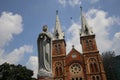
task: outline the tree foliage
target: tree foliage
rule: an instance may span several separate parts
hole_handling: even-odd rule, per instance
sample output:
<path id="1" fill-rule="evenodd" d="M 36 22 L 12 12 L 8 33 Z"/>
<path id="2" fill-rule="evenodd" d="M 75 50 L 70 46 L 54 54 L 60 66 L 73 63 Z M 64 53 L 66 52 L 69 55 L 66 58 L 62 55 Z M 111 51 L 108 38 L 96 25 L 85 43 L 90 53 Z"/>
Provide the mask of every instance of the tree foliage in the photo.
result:
<path id="1" fill-rule="evenodd" d="M 19 64 L 19 65 L 10 64 L 6 63 L 5 63 L 1 65 L 0 66 L 0 80 L 37 80 L 34 78 L 32 78 L 33 74 L 33 71 L 26 68 L 26 67 Z"/>
<path id="2" fill-rule="evenodd" d="M 108 51 L 103 53 L 102 54 L 102 55 L 104 67 L 106 74 L 107 80 L 120 80 L 119 75 L 120 77 L 119 73 L 120 75 L 120 68 L 119 70 L 120 66 L 120 56 L 118 59 L 115 55 L 115 52 L 113 51 Z"/>

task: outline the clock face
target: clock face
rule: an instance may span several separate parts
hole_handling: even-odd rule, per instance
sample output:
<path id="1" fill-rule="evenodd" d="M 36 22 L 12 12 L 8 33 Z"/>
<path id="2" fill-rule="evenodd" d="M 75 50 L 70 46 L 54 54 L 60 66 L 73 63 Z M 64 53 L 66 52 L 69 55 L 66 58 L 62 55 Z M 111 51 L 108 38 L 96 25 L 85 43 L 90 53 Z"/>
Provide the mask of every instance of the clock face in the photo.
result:
<path id="1" fill-rule="evenodd" d="M 76 58 L 78 56 L 75 54 L 76 53 L 72 54 L 72 58 Z"/>
<path id="2" fill-rule="evenodd" d="M 70 71 L 74 74 L 79 74 L 81 71 L 81 67 L 79 63 L 73 63 L 70 67 Z"/>

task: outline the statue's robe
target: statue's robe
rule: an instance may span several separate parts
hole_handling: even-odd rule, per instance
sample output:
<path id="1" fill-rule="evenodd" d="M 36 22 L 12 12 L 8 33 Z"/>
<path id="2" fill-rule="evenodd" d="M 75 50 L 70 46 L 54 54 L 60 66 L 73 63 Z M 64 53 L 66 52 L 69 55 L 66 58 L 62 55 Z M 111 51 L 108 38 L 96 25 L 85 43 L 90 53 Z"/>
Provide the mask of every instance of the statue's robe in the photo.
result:
<path id="1" fill-rule="evenodd" d="M 42 76 L 46 75 L 47 76 L 48 75 L 49 77 L 52 73 L 52 50 L 51 52 L 52 48 L 52 39 L 50 33 L 46 32 L 42 32 L 39 36 L 38 41 L 38 62 L 39 62 L 38 66 L 39 64 L 38 68 L 39 66 L 38 70 L 39 68 L 38 72 L 38 76 Z"/>

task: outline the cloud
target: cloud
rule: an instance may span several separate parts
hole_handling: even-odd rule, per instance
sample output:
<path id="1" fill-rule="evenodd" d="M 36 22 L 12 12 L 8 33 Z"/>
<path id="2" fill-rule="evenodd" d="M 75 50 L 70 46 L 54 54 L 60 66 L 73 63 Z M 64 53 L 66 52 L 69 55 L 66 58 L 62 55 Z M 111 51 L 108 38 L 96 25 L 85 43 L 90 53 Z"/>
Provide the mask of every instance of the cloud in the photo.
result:
<path id="1" fill-rule="evenodd" d="M 78 5 L 79 7 L 82 3 L 82 0 L 58 0 L 58 1 L 61 5 L 65 7 L 67 5 L 69 5 L 73 7 Z M 99 0 L 85 0 L 88 2 L 92 4 L 99 2 Z"/>
<path id="2" fill-rule="evenodd" d="M 92 10 L 88 11 L 86 15 L 87 15 L 87 20 L 90 26 L 91 25 L 92 26 L 94 30 L 92 31 L 94 31 L 96 35 L 96 39 L 98 46 L 98 48 L 102 51 L 109 50 L 112 43 L 112 42 L 109 38 L 110 35 L 109 30 L 109 29 L 114 23 L 113 17 L 109 17 L 111 16 L 107 17 L 108 15 L 107 12 L 100 10 L 94 9 L 90 9 Z M 107 45 L 105 44 L 108 43 Z"/>
<path id="3" fill-rule="evenodd" d="M 81 4 L 81 0 L 58 0 L 58 1 L 61 5 L 66 6 L 67 4 L 74 7 L 74 6 L 79 5 Z"/>
<path id="4" fill-rule="evenodd" d="M 11 64 L 17 64 L 22 60 L 26 53 L 32 53 L 33 51 L 33 46 L 29 45 L 24 45 L 18 48 L 13 49 L 13 51 L 9 52 L 6 53 L 5 48 L 7 45 L 8 44 L 9 44 L 12 39 L 13 41 L 14 35 L 18 35 L 19 34 L 23 31 L 22 16 L 18 14 L 14 14 L 11 12 L 2 12 L 2 14 L 0 16 L 0 64 L 4 64 L 2 63 L 7 62 Z"/>
<path id="5" fill-rule="evenodd" d="M 68 36 L 70 33 L 70 37 L 67 39 L 66 43 L 67 41 L 67 46 L 66 50 L 67 48 L 67 54 L 71 49 L 73 44 L 74 46 L 77 50 L 81 51 L 81 49 L 80 40 L 78 39 L 80 39 L 79 34 L 79 32 L 80 24 L 76 22 L 76 24 L 74 21 L 68 30 L 67 33 Z"/>
<path id="6" fill-rule="evenodd" d="M 115 51 L 116 55 L 120 55 L 120 32 L 116 32 L 113 39 L 113 43 L 111 47 L 111 49 Z"/>
<path id="7" fill-rule="evenodd" d="M 10 43 L 8 42 L 11 41 L 13 39 L 13 35 L 18 35 L 19 34 L 23 31 L 22 24 L 23 26 L 22 21 L 22 17 L 18 14 L 14 14 L 11 12 L 2 12 L 2 14 L 0 16 L 0 48 L 3 48 L 6 44 Z"/>
<path id="8" fill-rule="evenodd" d="M 58 0 L 58 1 L 61 5 L 66 6 L 66 0 Z"/>
<path id="9" fill-rule="evenodd" d="M 33 51 L 33 47 L 30 45 L 24 45 L 18 48 L 15 48 L 13 51 L 9 52 L 6 53 L 5 49 L 4 49 L 7 45 L 14 37 L 14 35 L 18 35 L 19 34 L 23 31 L 22 16 L 18 14 L 14 14 L 11 12 L 2 12 L 2 14 L 0 16 L 0 64 L 4 64 L 2 63 L 7 62 L 11 64 L 17 64 L 22 60 L 26 53 L 32 53 Z"/>
<path id="10" fill-rule="evenodd" d="M 11 52 L 6 54 L 3 49 L 0 49 L 0 64 L 5 63 L 3 62 L 7 62 L 13 64 L 18 64 L 21 59 L 22 59 L 26 52 L 27 53 L 32 53 L 33 51 L 33 50 L 32 46 L 28 45 L 25 45 L 21 47 L 17 49 L 18 48 L 15 49 Z"/>
<path id="11" fill-rule="evenodd" d="M 98 2 L 100 0 L 89 0 L 92 4 Z"/>
<path id="12" fill-rule="evenodd" d="M 111 48 L 115 41 L 111 40 L 110 37 L 110 28 L 112 28 L 112 26 L 116 24 L 119 25 L 118 22 L 120 21 L 118 21 L 119 19 L 113 16 L 109 16 L 108 13 L 102 10 L 96 9 L 93 9 L 89 10 L 87 13 L 86 11 L 86 16 L 88 24 L 91 26 L 92 26 L 93 30 L 93 31 L 96 35 L 96 39 L 98 48 L 101 52 L 109 50 L 111 50 Z M 74 44 L 75 44 L 75 48 L 79 51 L 82 52 L 81 49 L 80 43 L 79 30 L 81 26 L 82 25 L 78 23 L 81 21 L 77 22 L 72 23 L 72 24 L 69 29 L 68 28 L 67 34 L 71 34 L 71 36 L 68 40 L 67 38 L 67 45 L 68 49 L 66 50 L 70 50 L 71 49 L 71 45 Z M 118 34 L 117 32 L 115 36 L 119 36 L 119 32 Z M 120 48 L 119 46 L 115 46 L 117 47 L 116 50 L 118 47 Z M 114 36 L 113 37 L 114 39 Z"/>
<path id="13" fill-rule="evenodd" d="M 34 71 L 34 73 L 33 77 L 37 78 L 35 77 L 37 77 L 38 69 L 38 57 L 36 56 L 30 56 L 30 57 L 26 65 L 27 65 L 28 68 Z"/>
<path id="14" fill-rule="evenodd" d="M 120 39 L 120 32 L 116 32 L 118 33 L 114 33 L 116 34 L 114 35 L 116 39 Z"/>
<path id="15" fill-rule="evenodd" d="M 120 24 L 120 17 L 117 16 L 117 17 L 114 16 L 113 18 L 114 22 L 116 22 L 119 26 Z"/>
<path id="16" fill-rule="evenodd" d="M 81 0 L 69 0 L 69 4 L 72 6 L 79 5 L 81 4 Z"/>
<path id="17" fill-rule="evenodd" d="M 91 25 L 92 26 L 96 35 L 96 39 L 98 46 L 98 47 L 100 50 L 101 51 L 114 50 L 110 48 L 112 47 L 112 46 L 115 42 L 113 39 L 114 39 L 114 35 L 112 41 L 111 38 L 110 40 L 111 34 L 110 28 L 116 24 L 117 25 L 119 25 L 119 23 L 118 23 L 120 19 L 120 18 L 113 16 L 108 16 L 108 13 L 102 10 L 92 9 L 89 11 L 88 11 L 86 15 L 87 15 L 87 19 L 90 26 Z M 120 46 L 115 46 L 118 47 Z"/>

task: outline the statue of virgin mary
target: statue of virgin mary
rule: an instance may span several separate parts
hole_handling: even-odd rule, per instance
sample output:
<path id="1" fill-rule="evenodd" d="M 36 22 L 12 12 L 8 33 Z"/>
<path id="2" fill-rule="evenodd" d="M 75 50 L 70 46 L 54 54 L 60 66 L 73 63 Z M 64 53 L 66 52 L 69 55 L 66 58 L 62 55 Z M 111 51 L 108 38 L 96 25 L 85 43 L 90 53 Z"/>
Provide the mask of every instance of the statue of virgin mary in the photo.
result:
<path id="1" fill-rule="evenodd" d="M 47 25 L 44 25 L 43 28 L 43 32 L 41 33 L 40 34 L 38 38 L 37 45 L 38 43 L 38 77 L 43 76 L 52 77 L 52 39 L 51 35 L 48 31 L 48 29 Z"/>

